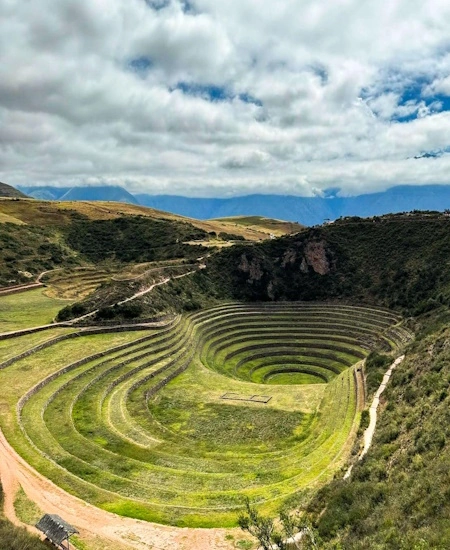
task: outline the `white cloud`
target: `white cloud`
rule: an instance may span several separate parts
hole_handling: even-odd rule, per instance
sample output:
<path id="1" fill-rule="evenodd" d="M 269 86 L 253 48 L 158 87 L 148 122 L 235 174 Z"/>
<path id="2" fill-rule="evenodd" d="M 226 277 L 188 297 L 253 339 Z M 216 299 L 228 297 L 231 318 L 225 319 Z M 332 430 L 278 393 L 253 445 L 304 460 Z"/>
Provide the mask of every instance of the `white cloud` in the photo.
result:
<path id="1" fill-rule="evenodd" d="M 433 159 L 413 159 L 427 151 L 442 151 L 450 146 L 450 114 L 440 96 L 450 96 L 450 4 L 447 0 L 381 2 L 294 0 L 280 0 L 274 4 L 251 0 L 190 0 L 191 10 L 177 0 L 160 1 L 130 0 L 80 0 L 28 2 L 5 0 L 0 4 L 0 180 L 14 184 L 78 184 L 105 182 L 127 186 L 132 191 L 212 196 L 258 192 L 292 193 L 314 195 L 331 186 L 340 186 L 345 194 L 376 190 L 400 183 L 450 183 L 448 153 Z"/>
<path id="2" fill-rule="evenodd" d="M 428 95 L 441 94 L 446 96 L 450 96 L 450 74 L 449 76 L 441 78 L 436 79 L 431 85 L 426 88 L 425 93 Z"/>

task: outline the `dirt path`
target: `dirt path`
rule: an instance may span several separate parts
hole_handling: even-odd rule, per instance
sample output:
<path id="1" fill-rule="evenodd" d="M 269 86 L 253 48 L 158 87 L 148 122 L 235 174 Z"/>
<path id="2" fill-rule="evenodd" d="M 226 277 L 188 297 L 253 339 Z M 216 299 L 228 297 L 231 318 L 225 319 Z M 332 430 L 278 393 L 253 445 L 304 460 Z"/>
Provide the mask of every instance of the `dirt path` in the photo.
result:
<path id="1" fill-rule="evenodd" d="M 178 275 L 166 278 L 159 282 L 153 284 L 149 287 L 143 290 L 136 293 L 130 297 L 118 302 L 118 305 L 121 305 L 127 302 L 131 301 L 148 293 L 152 291 L 156 287 L 167 283 L 173 279 L 178 279 L 196 273 L 196 269 L 188 272 Z M 199 266 L 199 270 L 203 267 Z"/>
<path id="2" fill-rule="evenodd" d="M 41 280 L 43 276 L 50 272 L 57 271 L 64 268 L 58 268 L 50 270 L 44 271 L 39 274 L 34 281 L 27 283 L 20 284 L 7 287 L 0 287 L 0 296 L 27 291 L 30 290 L 42 287 L 44 285 Z"/>
<path id="3" fill-rule="evenodd" d="M 2 488 L 4 495 L 4 512 L 6 517 L 14 524 L 20 526 L 21 524 L 20 520 L 17 518 L 14 507 L 14 498 L 19 488 L 19 484 L 13 471 L 11 471 L 9 462 L 3 460 L 3 453 L 0 452 L 0 456 L 2 457 L 2 462 L 0 468 L 0 473 Z"/>
<path id="4" fill-rule="evenodd" d="M 366 455 L 371 445 L 375 430 L 377 421 L 377 411 L 380 401 L 380 396 L 384 391 L 388 383 L 394 369 L 403 361 L 405 356 L 403 355 L 395 360 L 391 365 L 384 375 L 381 383 L 373 399 L 369 412 L 370 419 L 368 428 L 365 431 L 363 436 L 364 442 L 364 447 L 358 457 L 359 462 Z M 343 479 L 348 479 L 351 475 L 353 464 L 351 464 L 344 475 Z"/>
<path id="5" fill-rule="evenodd" d="M 177 269 L 191 267 L 198 267 L 197 264 L 192 263 L 190 264 L 184 264 L 165 266 L 154 267 L 149 269 L 138 275 L 130 277 L 122 278 L 116 276 L 111 277 L 111 279 L 117 282 L 122 282 L 135 281 L 143 278 L 147 276 L 151 273 L 156 271 L 160 271 L 166 269 Z"/>
<path id="6" fill-rule="evenodd" d="M 119 543 L 124 546 L 141 550 L 228 550 L 233 548 L 233 544 L 225 539 L 225 535 L 233 530 L 215 529 L 193 529 L 164 526 L 122 517 L 99 509 L 67 493 L 31 468 L 10 446 L 2 432 L 0 432 L 0 474 L 5 498 L 4 509 L 6 517 L 17 525 L 22 525 L 16 516 L 13 503 L 15 494 L 20 484 L 29 498 L 46 513 L 56 513 L 62 515 L 64 519 L 79 529 L 81 537 L 86 536 L 90 538 L 99 537 L 104 541 Z M 240 531 L 235 530 L 236 538 L 241 538 Z"/>
<path id="7" fill-rule="evenodd" d="M 366 455 L 371 445 L 377 422 L 377 411 L 379 404 L 381 395 L 384 391 L 388 383 L 394 369 L 403 361 L 405 356 L 402 355 L 393 362 L 385 374 L 372 402 L 371 406 L 369 410 L 370 420 L 368 428 L 364 431 L 364 447 L 359 457 L 359 461 Z"/>
<path id="8" fill-rule="evenodd" d="M 128 302 L 140 297 L 150 292 L 157 286 L 159 286 L 168 283 L 171 279 L 168 277 L 161 281 L 153 284 L 149 287 L 143 290 L 136 293 L 130 297 L 118 302 L 119 303 L 116 304 L 121 305 Z"/>
<path id="9" fill-rule="evenodd" d="M 131 296 L 121 301 L 117 302 L 117 305 L 121 305 L 128 302 L 133 300 L 150 292 L 157 286 L 162 285 L 167 283 L 172 279 L 166 278 L 159 282 L 153 284 L 149 287 L 143 290 L 138 292 Z M 95 315 L 99 310 L 97 309 L 86 314 L 76 318 L 70 320 L 65 323 L 71 325 L 72 324 L 79 321 L 90 317 Z"/>
<path id="10" fill-rule="evenodd" d="M 197 270 L 193 270 L 183 274 L 166 278 L 161 281 L 154 283 L 147 288 L 143 290 L 138 292 L 127 298 L 118 302 L 117 301 L 117 305 L 121 305 L 125 303 L 129 302 L 146 294 L 152 291 L 155 287 L 166 284 L 171 280 L 181 278 L 193 274 Z M 84 315 L 68 321 L 64 324 L 69 325 L 79 321 L 90 317 L 94 315 L 98 312 L 98 309 Z M 199 265 L 199 269 L 203 268 Z"/>

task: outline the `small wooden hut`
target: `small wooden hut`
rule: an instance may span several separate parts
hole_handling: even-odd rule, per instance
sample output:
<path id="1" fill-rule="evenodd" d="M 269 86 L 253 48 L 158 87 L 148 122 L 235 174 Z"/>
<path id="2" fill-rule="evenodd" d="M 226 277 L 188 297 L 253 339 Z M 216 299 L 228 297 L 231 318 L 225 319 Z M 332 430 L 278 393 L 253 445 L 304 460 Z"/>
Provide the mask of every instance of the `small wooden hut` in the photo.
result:
<path id="1" fill-rule="evenodd" d="M 66 522 L 57 514 L 45 514 L 36 525 L 37 529 L 44 533 L 47 538 L 58 548 L 66 550 L 70 550 L 70 543 L 69 539 L 72 534 L 79 533 L 78 530 Z"/>

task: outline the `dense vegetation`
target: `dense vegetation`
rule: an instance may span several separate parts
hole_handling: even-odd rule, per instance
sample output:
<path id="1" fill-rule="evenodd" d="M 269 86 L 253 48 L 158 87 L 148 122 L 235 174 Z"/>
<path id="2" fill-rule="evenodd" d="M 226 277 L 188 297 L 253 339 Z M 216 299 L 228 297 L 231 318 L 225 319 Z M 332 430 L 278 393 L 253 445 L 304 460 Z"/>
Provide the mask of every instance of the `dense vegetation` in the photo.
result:
<path id="1" fill-rule="evenodd" d="M 303 300 L 344 299 L 355 302 L 363 301 L 400 309 L 407 314 L 419 314 L 450 302 L 450 263 L 444 259 L 450 257 L 450 218 L 440 214 L 412 214 L 391 216 L 367 220 L 357 218 L 343 220 L 327 226 L 312 228 L 296 235 L 265 242 L 259 245 L 234 247 L 223 251 L 209 260 L 207 274 L 210 286 L 224 296 L 242 300 Z"/>
<path id="2" fill-rule="evenodd" d="M 71 253 L 59 243 L 55 234 L 45 228 L 9 223 L 0 224 L 0 286 L 4 286 L 26 282 L 34 279 L 39 272 L 64 265 L 75 265 L 76 261 Z"/>
<path id="3" fill-rule="evenodd" d="M 67 231 L 67 242 L 73 249 L 78 251 L 87 259 L 93 262 L 100 262 L 108 259 L 123 262 L 144 262 L 160 260 L 171 258 L 195 258 L 203 248 L 183 244 L 188 241 L 197 240 L 207 237 L 207 233 L 186 223 L 163 220 L 157 220 L 136 216 L 124 216 L 110 220 L 78 220 L 71 224 Z"/>
<path id="4" fill-rule="evenodd" d="M 450 373 L 450 316 L 446 307 L 437 312 L 422 318 L 422 328 L 415 341 L 408 350 L 406 359 L 395 371 L 385 396 L 387 404 L 379 419 L 372 449 L 362 462 L 355 466 L 350 482 L 338 479 L 323 489 L 310 505 L 310 511 L 326 548 L 365 549 L 448 549 L 450 545 L 450 401 L 449 393 Z"/>

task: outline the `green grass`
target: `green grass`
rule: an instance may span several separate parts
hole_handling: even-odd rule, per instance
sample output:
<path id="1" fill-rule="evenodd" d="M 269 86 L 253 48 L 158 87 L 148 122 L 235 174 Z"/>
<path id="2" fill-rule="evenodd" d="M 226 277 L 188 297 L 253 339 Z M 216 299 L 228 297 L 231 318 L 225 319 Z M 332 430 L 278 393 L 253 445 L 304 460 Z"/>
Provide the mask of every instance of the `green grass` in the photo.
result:
<path id="1" fill-rule="evenodd" d="M 245 496 L 261 504 L 266 512 L 273 512 L 293 495 L 299 495 L 330 478 L 349 451 L 359 417 L 352 366 L 369 351 L 368 335 L 374 345 L 391 322 L 389 315 L 371 310 L 291 304 L 275 307 L 229 305 L 193 313 L 167 329 L 149 332 L 145 338 L 135 333 L 83 337 L 58 344 L 13 364 L 0 374 L 0 382 L 9 388 L 0 405 L 7 412 L 0 420 L 8 439 L 32 465 L 63 488 L 100 507 L 126 516 L 183 526 L 233 526 Z M 44 377 L 79 358 L 109 347 L 111 351 L 100 357 L 92 358 L 50 380 L 19 407 L 21 425 L 33 447 L 17 427 L 15 403 Z M 241 396 L 270 395 L 269 403 L 221 399 L 228 392 Z M 242 360 L 243 375 L 237 376 L 237 363 Z M 126 346 L 114 352 L 112 346 L 122 343 Z M 314 336 L 315 322 L 321 327 Z"/>
<path id="2" fill-rule="evenodd" d="M 39 539 L 36 535 L 32 535 L 23 528 L 19 528 L 15 526 L 4 517 L 3 512 L 3 491 L 0 484 L 0 550 L 48 550 L 48 546 Z M 21 489 L 15 502 L 16 511 L 24 521 L 28 522 L 33 520 L 37 511 L 35 506 L 29 501 Z"/>
<path id="3" fill-rule="evenodd" d="M 22 488 L 21 486 L 16 494 L 14 502 L 14 507 L 16 514 L 20 521 L 28 525 L 35 525 L 44 514 L 40 508 L 33 502 L 29 499 Z"/>
<path id="4" fill-rule="evenodd" d="M 309 384 L 326 383 L 323 379 L 313 374 L 307 374 L 303 372 L 282 372 L 278 373 L 271 373 L 265 380 L 267 384 L 281 385 L 304 384 Z"/>
<path id="5" fill-rule="evenodd" d="M 43 294 L 43 289 L 34 290 L 0 297 L 0 333 L 32 327 L 51 323 L 61 308 L 67 305 L 67 301 L 60 300 L 49 298 Z"/>
<path id="6" fill-rule="evenodd" d="M 51 341 L 53 338 L 76 331 L 76 329 L 60 328 L 55 328 L 31 334 L 27 334 L 13 338 L 9 338 L 4 340 L 0 340 L 0 362 L 10 359 L 28 350 L 45 342 Z"/>

